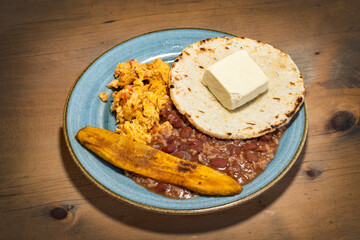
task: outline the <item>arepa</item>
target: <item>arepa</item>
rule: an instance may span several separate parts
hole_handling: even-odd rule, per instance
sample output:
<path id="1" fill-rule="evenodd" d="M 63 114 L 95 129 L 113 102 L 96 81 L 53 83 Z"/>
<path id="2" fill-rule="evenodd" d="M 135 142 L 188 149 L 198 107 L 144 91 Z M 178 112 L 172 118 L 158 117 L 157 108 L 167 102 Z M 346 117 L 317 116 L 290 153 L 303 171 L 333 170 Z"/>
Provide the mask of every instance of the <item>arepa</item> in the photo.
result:
<path id="1" fill-rule="evenodd" d="M 304 100 L 305 89 L 303 80 L 300 72 L 290 56 L 268 44 L 247 38 L 239 37 L 217 37 L 199 41 L 185 48 L 175 60 L 171 67 L 169 80 L 170 94 L 172 100 L 178 111 L 184 115 L 196 128 L 204 133 L 214 137 L 226 139 L 245 139 L 257 137 L 273 131 L 287 124 L 300 108 Z M 201 80 L 206 68 L 217 61 L 239 50 L 245 50 L 269 78 L 268 90 L 264 93 L 248 103 L 232 111 L 224 108 L 211 92 L 202 84 Z"/>

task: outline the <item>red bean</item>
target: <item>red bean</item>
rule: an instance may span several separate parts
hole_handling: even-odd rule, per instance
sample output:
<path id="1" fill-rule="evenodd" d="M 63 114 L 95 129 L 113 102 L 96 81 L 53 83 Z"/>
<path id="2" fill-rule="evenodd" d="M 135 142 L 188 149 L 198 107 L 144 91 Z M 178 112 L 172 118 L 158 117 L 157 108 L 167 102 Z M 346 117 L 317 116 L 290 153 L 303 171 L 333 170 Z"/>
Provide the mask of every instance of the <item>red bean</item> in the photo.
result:
<path id="1" fill-rule="evenodd" d="M 257 153 L 251 152 L 246 152 L 246 157 L 248 161 L 253 161 L 255 162 L 259 160 L 259 157 Z"/>
<path id="2" fill-rule="evenodd" d="M 166 140 L 168 144 L 173 144 L 175 142 L 175 138 L 174 140 L 173 136 L 171 136 L 167 139 Z"/>
<path id="3" fill-rule="evenodd" d="M 207 142 L 208 141 L 208 137 L 205 135 L 199 135 L 196 137 L 199 141 L 203 142 Z"/>
<path id="4" fill-rule="evenodd" d="M 257 146 L 255 142 L 249 142 L 251 143 L 246 143 L 243 145 L 242 146 L 243 149 L 246 150 L 254 150 L 258 147 Z"/>
<path id="5" fill-rule="evenodd" d="M 162 193 L 166 192 L 167 188 L 168 188 L 167 184 L 163 183 L 158 183 L 158 185 L 156 187 L 157 192 L 162 192 Z"/>
<path id="6" fill-rule="evenodd" d="M 174 126 L 172 127 L 179 128 L 183 126 L 183 124 L 182 119 L 177 115 L 175 111 L 173 111 L 168 114 L 167 119 L 171 124 L 172 125 Z"/>
<path id="7" fill-rule="evenodd" d="M 171 153 L 175 151 L 176 150 L 176 146 L 174 144 L 170 144 L 166 146 L 162 149 L 162 150 L 167 153 Z"/>
<path id="8" fill-rule="evenodd" d="M 183 159 L 186 159 L 186 155 L 182 152 L 174 152 L 173 151 L 172 156 Z"/>
<path id="9" fill-rule="evenodd" d="M 191 136 L 192 132 L 192 128 L 188 126 L 186 127 L 185 127 L 181 130 L 180 135 L 182 138 L 187 138 Z"/>
<path id="10" fill-rule="evenodd" d="M 190 148 L 196 150 L 197 152 L 201 152 L 202 150 L 202 143 L 200 141 L 194 140 L 196 141 L 189 141 L 188 144 Z"/>
<path id="11" fill-rule="evenodd" d="M 165 112 L 165 115 L 164 116 L 166 119 L 167 120 L 171 123 L 172 121 L 175 117 L 175 113 L 173 111 L 171 112 Z"/>
<path id="12" fill-rule="evenodd" d="M 240 148 L 234 145 L 227 145 L 227 148 L 230 153 L 230 155 L 237 156 L 235 155 L 239 155 L 240 151 Z"/>
<path id="13" fill-rule="evenodd" d="M 181 118 L 177 116 L 172 123 L 173 127 L 177 128 L 181 128 L 183 125 L 182 119 Z"/>
<path id="14" fill-rule="evenodd" d="M 220 169 L 222 169 L 226 168 L 227 165 L 227 161 L 225 159 L 221 158 L 214 158 L 216 159 L 212 159 L 210 163 L 213 167 Z"/>
<path id="15" fill-rule="evenodd" d="M 267 134 L 260 137 L 260 140 L 264 141 L 268 141 L 272 139 L 272 134 L 270 133 L 271 134 Z"/>

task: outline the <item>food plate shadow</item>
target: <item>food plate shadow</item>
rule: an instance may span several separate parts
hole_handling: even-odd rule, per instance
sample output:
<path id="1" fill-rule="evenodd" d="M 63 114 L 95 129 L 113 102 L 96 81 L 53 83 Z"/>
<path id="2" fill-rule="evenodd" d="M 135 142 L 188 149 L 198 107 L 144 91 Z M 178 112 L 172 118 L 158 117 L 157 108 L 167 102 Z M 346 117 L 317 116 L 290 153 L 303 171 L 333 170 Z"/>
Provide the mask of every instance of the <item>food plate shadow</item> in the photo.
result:
<path id="1" fill-rule="evenodd" d="M 283 194 L 294 179 L 298 172 L 303 161 L 304 155 L 306 151 L 306 141 L 302 152 L 293 166 L 285 176 L 276 184 L 267 191 L 259 196 L 243 204 L 225 210 L 196 215 L 175 215 L 153 212 L 141 209 L 120 201 L 109 195 L 104 192 L 87 179 L 74 162 L 67 148 L 62 128 L 59 129 L 59 139 L 62 158 L 64 166 L 72 183 L 79 193 L 94 207 L 106 215 L 124 224 L 148 231 L 164 233 L 183 234 L 200 233 L 213 231 L 228 227 L 242 222 L 251 218 L 266 209 L 278 199 Z M 81 208 L 83 204 L 76 206 L 75 202 L 75 206 Z"/>

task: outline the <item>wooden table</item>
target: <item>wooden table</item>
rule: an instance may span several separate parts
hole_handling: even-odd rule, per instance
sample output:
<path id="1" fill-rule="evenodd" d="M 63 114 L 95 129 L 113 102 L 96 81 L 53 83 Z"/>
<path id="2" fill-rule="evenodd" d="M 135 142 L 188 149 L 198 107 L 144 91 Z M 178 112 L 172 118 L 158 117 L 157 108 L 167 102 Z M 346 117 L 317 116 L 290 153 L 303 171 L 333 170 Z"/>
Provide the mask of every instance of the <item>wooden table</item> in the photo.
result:
<path id="1" fill-rule="evenodd" d="M 360 239 L 360 128 L 359 124 L 360 106 L 360 1 L 274 1 L 270 0 L 256 1 L 121 1 L 33 1 L 16 0 L 0 2 L 0 77 L 1 81 L 0 130 L 0 239 L 352 239 Z M 62 130 L 64 104 L 69 90 L 76 78 L 89 63 L 99 55 L 119 42 L 148 32 L 176 27 L 181 28 L 187 27 L 213 29 L 264 41 L 290 54 L 301 71 L 306 83 L 306 98 L 309 114 L 309 133 L 303 152 L 291 170 L 278 184 L 261 196 L 243 205 L 211 214 L 188 216 L 177 216 L 154 213 L 136 208 L 112 198 L 99 189 L 84 176 L 73 161 L 66 146 Z"/>

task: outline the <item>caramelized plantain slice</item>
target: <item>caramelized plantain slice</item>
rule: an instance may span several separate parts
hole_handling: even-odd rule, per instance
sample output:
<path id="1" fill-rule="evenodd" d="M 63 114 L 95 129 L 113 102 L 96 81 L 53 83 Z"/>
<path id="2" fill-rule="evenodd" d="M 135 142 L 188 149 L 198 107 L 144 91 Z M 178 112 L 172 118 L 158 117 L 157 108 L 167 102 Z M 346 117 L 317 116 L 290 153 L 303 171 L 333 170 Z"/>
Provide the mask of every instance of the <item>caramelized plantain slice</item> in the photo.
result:
<path id="1" fill-rule="evenodd" d="M 86 127 L 78 131 L 76 138 L 81 144 L 108 162 L 122 169 L 132 172 L 164 182 L 184 187 L 197 193 L 209 195 L 222 195 L 222 196 L 239 194 L 243 188 L 232 178 L 224 174 L 209 167 L 189 161 L 180 159 L 146 145 L 135 142 L 130 139 L 108 130 L 91 127 Z"/>

